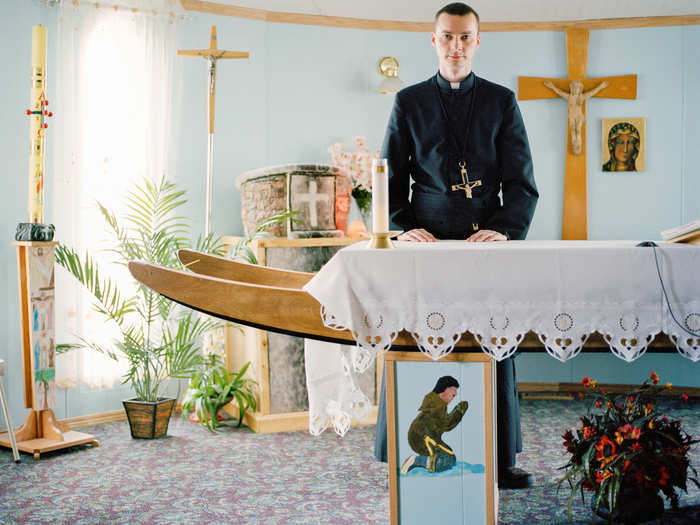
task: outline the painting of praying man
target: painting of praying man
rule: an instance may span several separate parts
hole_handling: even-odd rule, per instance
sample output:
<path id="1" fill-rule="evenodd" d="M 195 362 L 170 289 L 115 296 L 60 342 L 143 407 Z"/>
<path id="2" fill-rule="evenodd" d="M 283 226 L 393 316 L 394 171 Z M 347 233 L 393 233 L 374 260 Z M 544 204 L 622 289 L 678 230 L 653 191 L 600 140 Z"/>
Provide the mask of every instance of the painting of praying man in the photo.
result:
<path id="1" fill-rule="evenodd" d="M 404 461 L 401 470 L 401 474 L 406 474 L 414 468 L 423 467 L 429 472 L 439 472 L 453 467 L 456 463 L 456 458 L 453 449 L 442 440 L 443 433 L 454 429 L 461 421 L 468 408 L 468 401 L 461 401 L 448 413 L 447 407 L 457 395 L 459 384 L 453 376 L 443 376 L 438 379 L 434 389 L 424 397 L 418 414 L 409 427 L 408 436 L 408 441 L 413 451 L 417 453 L 410 456 Z"/>
<path id="2" fill-rule="evenodd" d="M 615 119 L 603 119 L 602 142 L 603 162 L 602 171 L 606 172 L 625 171 L 645 171 L 645 118 Z"/>
<path id="3" fill-rule="evenodd" d="M 418 352 L 389 352 L 384 355 L 387 376 L 387 409 L 391 523 L 448 523 L 452 524 L 495 523 L 495 505 L 496 483 L 495 475 L 494 396 L 493 390 L 495 366 L 490 357 L 484 354 L 449 354 L 437 362 Z"/>

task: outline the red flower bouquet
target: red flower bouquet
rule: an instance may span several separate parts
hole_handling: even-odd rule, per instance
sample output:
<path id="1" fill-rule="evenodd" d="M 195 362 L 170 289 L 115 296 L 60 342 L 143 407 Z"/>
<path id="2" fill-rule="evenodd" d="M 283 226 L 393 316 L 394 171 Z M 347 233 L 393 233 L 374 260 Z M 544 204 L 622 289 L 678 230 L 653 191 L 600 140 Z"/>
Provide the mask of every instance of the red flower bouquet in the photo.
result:
<path id="1" fill-rule="evenodd" d="M 657 374 L 652 371 L 650 377 L 630 393 L 613 395 L 598 387 L 597 382 L 587 377 L 583 377 L 582 384 L 589 389 L 594 399 L 576 432 L 569 430 L 563 435 L 565 447 L 571 458 L 563 468 L 567 473 L 558 483 L 568 482 L 571 488 L 568 507 L 571 521 L 573 496 L 580 491 L 583 499 L 584 489 L 595 493 L 593 504 L 594 513 L 602 514 L 610 520 L 630 521 L 635 518 L 628 513 L 635 512 L 648 519 L 663 512 L 663 501 L 659 496 L 659 492 L 669 499 L 673 508 L 678 508 L 679 498 L 676 488 L 687 492 L 687 480 L 691 481 L 700 488 L 697 478 L 688 476 L 688 470 L 696 477 L 698 472 L 689 464 L 688 452 L 692 444 L 698 443 L 681 428 L 681 420 L 672 420 L 659 413 L 655 402 L 657 394 L 662 390 L 671 388 L 670 383 L 660 386 Z M 624 509 L 628 501 L 635 509 Z M 689 399 L 684 394 L 683 401 Z"/>

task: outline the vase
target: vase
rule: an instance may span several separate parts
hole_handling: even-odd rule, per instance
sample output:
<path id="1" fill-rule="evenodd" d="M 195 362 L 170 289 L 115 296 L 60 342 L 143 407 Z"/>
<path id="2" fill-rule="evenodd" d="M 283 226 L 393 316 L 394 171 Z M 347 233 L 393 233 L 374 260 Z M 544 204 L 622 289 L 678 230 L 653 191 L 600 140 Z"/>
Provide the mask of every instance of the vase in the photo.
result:
<path id="1" fill-rule="evenodd" d="M 144 401 L 136 399 L 131 399 L 122 401 L 127 417 L 130 426 L 132 438 L 156 439 L 165 436 L 167 432 L 170 417 L 175 403 L 175 399 L 167 398 L 159 398 L 154 402 Z"/>
<path id="2" fill-rule="evenodd" d="M 368 232 L 372 232 L 372 219 L 371 208 L 369 208 L 363 209 L 361 208 L 359 209 L 362 220 Z"/>
<path id="3" fill-rule="evenodd" d="M 348 221 L 348 231 L 351 226 L 356 227 L 357 221 L 361 221 L 365 227 L 365 231 L 370 231 L 372 226 L 371 217 L 371 205 L 364 208 L 360 207 L 356 198 L 351 199 Z"/>
<path id="4" fill-rule="evenodd" d="M 621 486 L 618 494 L 616 507 L 610 519 L 610 512 L 606 505 L 606 501 L 601 501 L 596 513 L 600 517 L 613 523 L 632 524 L 648 522 L 661 516 L 664 512 L 664 502 L 658 492 L 654 493 L 641 487 L 635 486 Z M 594 508 L 596 497 L 594 497 L 592 503 Z"/>

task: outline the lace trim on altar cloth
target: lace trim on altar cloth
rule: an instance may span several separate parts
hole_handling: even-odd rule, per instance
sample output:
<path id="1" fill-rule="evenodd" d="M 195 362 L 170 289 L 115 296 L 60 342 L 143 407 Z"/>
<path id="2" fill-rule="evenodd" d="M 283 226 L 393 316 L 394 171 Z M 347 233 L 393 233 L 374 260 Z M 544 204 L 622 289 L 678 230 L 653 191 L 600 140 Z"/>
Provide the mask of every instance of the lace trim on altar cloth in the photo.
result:
<path id="1" fill-rule="evenodd" d="M 360 421 L 368 419 L 372 403 L 358 386 L 356 375 L 359 365 L 364 366 L 365 355 L 370 352 L 356 346 L 321 343 L 322 347 L 314 347 L 319 343 L 306 340 L 305 345 L 305 355 L 309 401 L 309 432 L 316 437 L 332 426 L 337 435 L 344 436 L 353 421 Z"/>
<path id="2" fill-rule="evenodd" d="M 321 306 L 321 316 L 325 326 L 338 330 L 349 329 L 357 345 L 350 358 L 354 369 L 359 372 L 365 370 L 377 355 L 388 350 L 400 331 L 404 329 L 412 334 L 421 352 L 436 361 L 450 353 L 465 332 L 471 333 L 484 352 L 498 361 L 508 358 L 516 352 L 526 333 L 531 330 L 535 333 L 549 355 L 562 362 L 577 356 L 592 332 L 600 332 L 613 355 L 630 363 L 643 355 L 658 333 L 665 332 L 680 354 L 694 362 L 700 361 L 700 338 L 686 332 L 698 333 L 700 329 L 700 302 L 673 305 L 674 311 L 680 313 L 683 327 L 679 327 L 665 309 L 625 307 L 602 305 L 580 304 L 559 308 L 517 305 L 508 311 L 483 305 L 475 305 L 468 308 L 422 307 L 415 312 L 384 306 L 369 312 L 354 312 L 354 318 L 362 321 L 353 323 L 340 320 L 325 307 Z"/>
<path id="3" fill-rule="evenodd" d="M 325 410 L 321 412 L 310 412 L 309 423 L 309 433 L 315 436 L 318 436 L 331 426 L 338 435 L 343 436 L 347 433 L 353 421 L 361 421 L 368 418 L 370 410 L 370 401 L 360 390 L 356 390 L 353 394 L 353 398 L 350 404 L 349 410 L 343 410 L 343 403 L 336 400 L 329 400 L 326 404 Z"/>

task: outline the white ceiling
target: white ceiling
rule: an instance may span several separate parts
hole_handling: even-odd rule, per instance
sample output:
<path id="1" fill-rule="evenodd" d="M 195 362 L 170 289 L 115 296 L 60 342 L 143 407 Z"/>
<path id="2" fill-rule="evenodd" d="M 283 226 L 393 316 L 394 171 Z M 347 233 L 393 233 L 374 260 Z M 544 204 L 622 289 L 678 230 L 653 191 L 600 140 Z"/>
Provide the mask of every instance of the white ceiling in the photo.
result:
<path id="1" fill-rule="evenodd" d="M 556 21 L 682 15 L 700 14 L 700 0 L 470 0 L 466 2 L 478 12 L 482 22 L 543 21 Z M 366 19 L 420 22 L 428 22 L 432 20 L 436 11 L 451 0 L 209 0 L 217 3 L 241 7 L 271 11 Z"/>

